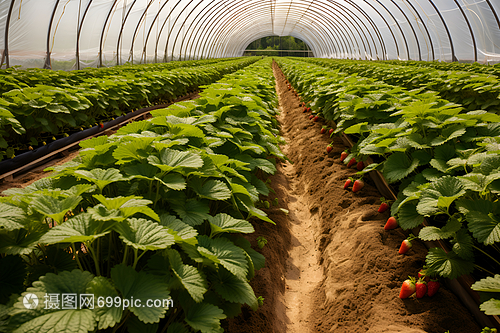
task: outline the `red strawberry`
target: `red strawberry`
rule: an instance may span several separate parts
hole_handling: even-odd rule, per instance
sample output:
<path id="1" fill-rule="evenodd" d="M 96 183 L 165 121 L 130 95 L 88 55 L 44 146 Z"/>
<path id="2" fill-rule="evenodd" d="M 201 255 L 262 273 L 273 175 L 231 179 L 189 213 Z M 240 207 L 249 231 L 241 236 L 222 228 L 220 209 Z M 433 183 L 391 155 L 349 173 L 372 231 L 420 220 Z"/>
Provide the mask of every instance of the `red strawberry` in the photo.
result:
<path id="1" fill-rule="evenodd" d="M 387 221 L 384 227 L 384 230 L 391 230 L 397 228 L 398 224 L 396 218 L 391 216 Z"/>
<path id="2" fill-rule="evenodd" d="M 354 182 L 352 191 L 355 192 L 357 192 L 361 190 L 364 186 L 364 182 L 360 179 L 359 179 L 355 181 Z"/>
<path id="3" fill-rule="evenodd" d="M 341 160 L 341 162 L 345 160 L 345 159 L 348 155 L 348 152 L 344 151 L 341 153 L 340 162 Z"/>
<path id="4" fill-rule="evenodd" d="M 321 130 L 321 134 L 325 134 L 326 132 L 326 128 L 323 127 Z"/>
<path id="5" fill-rule="evenodd" d="M 311 121 L 314 117 L 314 115 L 310 115 L 309 118 Z"/>
<path id="6" fill-rule="evenodd" d="M 378 210 L 379 213 L 383 213 L 384 212 L 388 209 L 389 209 L 389 205 L 385 202 L 382 202 Z"/>
<path id="7" fill-rule="evenodd" d="M 416 289 L 416 296 L 417 298 L 421 298 L 424 297 L 427 292 L 427 286 L 426 282 L 422 279 L 420 278 L 416 283 L 415 285 Z"/>
<path id="8" fill-rule="evenodd" d="M 329 135 L 331 136 L 334 131 L 334 130 L 332 127 L 328 132 Z"/>
<path id="9" fill-rule="evenodd" d="M 360 162 L 358 162 L 356 167 L 358 171 L 359 171 L 363 170 L 364 166 L 364 164 L 361 160 Z"/>
<path id="10" fill-rule="evenodd" d="M 344 185 L 344 190 L 348 188 L 351 184 L 352 183 L 352 179 L 350 178 L 348 179 L 347 179 Z"/>
<path id="11" fill-rule="evenodd" d="M 319 116 L 315 116 L 313 120 L 315 122 L 317 122 L 319 120 Z"/>
<path id="12" fill-rule="evenodd" d="M 334 148 L 330 145 L 328 145 L 326 149 L 328 155 L 332 150 Z"/>
<path id="13" fill-rule="evenodd" d="M 101 129 L 102 127 L 103 129 L 103 123 L 102 122 L 99 124 Z"/>
<path id="14" fill-rule="evenodd" d="M 411 234 L 410 235 L 407 239 L 403 240 L 403 241 L 398 252 L 399 254 L 403 254 L 407 253 L 412 246 L 411 240 L 415 239 L 416 237 Z"/>
<path id="15" fill-rule="evenodd" d="M 303 112 L 304 113 L 308 112 L 307 111 L 307 108 L 304 107 Z"/>
<path id="16" fill-rule="evenodd" d="M 311 113 L 311 108 L 310 107 L 307 108 L 309 113 L 310 111 Z"/>
<path id="17" fill-rule="evenodd" d="M 400 299 L 405 299 L 409 297 L 415 293 L 416 289 L 415 283 L 415 279 L 413 277 L 409 277 L 409 279 L 405 280 L 402 285 L 399 296 Z"/>
<path id="18" fill-rule="evenodd" d="M 428 296 L 432 297 L 432 296 L 436 294 L 440 287 L 440 283 L 436 280 L 430 280 L 427 284 L 427 292 Z"/>
<path id="19" fill-rule="evenodd" d="M 350 167 L 357 163 L 355 158 L 353 158 L 348 162 L 347 167 Z"/>

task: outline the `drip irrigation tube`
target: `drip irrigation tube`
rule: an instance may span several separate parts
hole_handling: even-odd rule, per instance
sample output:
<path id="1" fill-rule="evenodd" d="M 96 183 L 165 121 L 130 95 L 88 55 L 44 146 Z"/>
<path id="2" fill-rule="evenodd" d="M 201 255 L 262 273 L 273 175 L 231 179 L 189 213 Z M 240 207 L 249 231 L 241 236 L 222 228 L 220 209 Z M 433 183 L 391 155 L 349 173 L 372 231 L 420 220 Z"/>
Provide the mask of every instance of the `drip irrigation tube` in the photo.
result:
<path id="1" fill-rule="evenodd" d="M 102 128 L 98 125 L 88 129 L 74 133 L 66 137 L 58 139 L 44 146 L 41 146 L 31 151 L 25 152 L 11 159 L 5 160 L 0 162 L 0 180 L 34 167 L 60 152 L 70 148 L 76 145 L 81 141 L 87 138 L 93 137 L 119 126 L 143 115 L 150 111 L 157 109 L 164 108 L 174 103 L 191 98 L 198 92 L 195 92 L 179 98 L 172 103 L 152 106 L 140 109 L 136 111 L 132 111 L 103 124 Z"/>

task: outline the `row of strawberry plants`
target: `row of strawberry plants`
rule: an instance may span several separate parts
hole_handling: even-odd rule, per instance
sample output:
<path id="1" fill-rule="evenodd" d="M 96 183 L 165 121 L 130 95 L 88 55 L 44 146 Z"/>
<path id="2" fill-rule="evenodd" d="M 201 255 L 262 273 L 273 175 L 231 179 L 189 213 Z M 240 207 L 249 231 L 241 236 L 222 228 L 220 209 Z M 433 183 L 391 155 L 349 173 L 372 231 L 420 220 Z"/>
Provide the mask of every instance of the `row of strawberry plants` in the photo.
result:
<path id="1" fill-rule="evenodd" d="M 284 158 L 278 146 L 281 142 L 275 118 L 277 101 L 270 60 L 262 60 L 204 88 L 198 100 L 180 103 L 152 112 L 154 118 L 129 124 L 110 137 L 103 136 L 82 142 L 79 157 L 65 165 L 51 168 L 56 173 L 23 189 L 13 189 L 3 192 L 6 197 L 0 198 L 0 304 L 0 330 L 21 332 L 44 331 L 80 332 L 97 330 L 139 332 L 149 331 L 156 332 L 161 324 L 164 332 L 221 332 L 220 320 L 237 315 L 244 303 L 256 310 L 259 302 L 248 282 L 265 263 L 264 259 L 241 234 L 252 233 L 254 228 L 250 220 L 273 222 L 256 205 L 260 195 L 268 195 L 269 189 L 263 179 L 276 171 L 274 160 Z M 95 302 L 72 309 L 55 306 L 61 294 L 93 295 Z M 32 293 L 46 303 L 27 310 L 22 299 Z M 174 303 L 152 307 L 143 307 L 147 299 L 169 299 Z M 139 304 L 120 301 L 140 300 Z"/>
<path id="2" fill-rule="evenodd" d="M 378 169 L 387 181 L 399 189 L 397 201 L 392 204 L 391 213 L 397 219 L 399 226 L 406 230 L 421 227 L 425 217 L 431 220 L 432 226 L 423 227 L 417 235 L 422 241 L 446 241 L 451 249 L 447 252 L 440 248 L 431 248 L 426 258 L 427 273 L 432 276 L 439 276 L 453 279 L 473 272 L 478 278 L 488 276 L 489 287 L 500 284 L 500 264 L 498 260 L 500 235 L 500 116 L 484 111 L 465 111 L 462 106 L 442 99 L 436 92 L 422 91 L 408 91 L 403 88 L 377 82 L 373 79 L 331 71 L 327 68 L 312 64 L 304 67 L 304 62 L 280 59 L 279 63 L 291 83 L 299 92 L 317 115 L 337 123 L 336 133 L 343 132 L 353 137 L 355 144 L 349 155 L 344 157 L 344 163 L 366 160 L 369 155 L 376 161 L 357 174 L 362 175 L 371 170 Z M 494 299 L 485 303 L 480 307 L 488 314 L 499 314 L 500 294 L 491 295 Z M 485 290 L 484 282 L 477 282 L 475 288 Z M 486 290 L 498 292 L 498 288 L 490 288 Z"/>
<path id="3" fill-rule="evenodd" d="M 347 74 L 363 76 L 379 80 L 391 85 L 404 87 L 409 90 L 416 89 L 422 89 L 440 92 L 440 97 L 451 102 L 460 104 L 469 111 L 478 110 L 484 110 L 500 114 L 500 99 L 497 98 L 500 94 L 500 86 L 497 76 L 477 73 L 473 74 L 463 71 L 446 71 L 434 69 L 428 67 L 422 68 L 411 66 L 393 65 L 379 62 L 325 59 L 306 59 L 308 63 L 312 62 L 318 65 L 331 68 Z"/>
<path id="4" fill-rule="evenodd" d="M 432 68 L 443 71 L 459 71 L 473 73 L 494 75 L 498 77 L 500 76 L 500 64 L 488 65 L 476 63 L 445 62 L 431 61 L 417 61 L 411 60 L 407 61 L 397 60 L 388 60 L 386 61 L 376 61 L 384 64 L 388 64 L 402 66 L 408 66 L 426 68 Z"/>
<path id="5" fill-rule="evenodd" d="M 223 76 L 258 60 L 255 56 L 254 58 L 228 61 L 224 60 L 202 66 L 186 67 L 161 71 L 150 71 L 145 64 L 133 72 L 125 67 L 113 69 L 101 69 L 104 75 L 83 76 L 80 84 L 56 86 L 39 84 L 35 86 L 11 90 L 3 94 L 0 100 L 0 150 L 0 158 L 13 156 L 16 150 L 27 150 L 59 136 L 66 136 L 71 132 L 94 126 L 99 122 L 107 121 L 124 113 L 128 110 L 168 101 L 185 94 L 199 86 L 213 82 Z M 91 71 L 96 73 L 101 70 Z"/>
<path id="6" fill-rule="evenodd" d="M 133 65 L 127 64 L 105 68 L 87 68 L 82 70 L 66 71 L 57 71 L 37 68 L 21 69 L 15 66 L 7 69 L 0 69 L 0 95 L 14 89 L 20 89 L 42 85 L 46 85 L 63 88 L 79 86 L 92 79 L 105 78 L 117 75 L 131 77 L 139 77 L 145 72 L 160 72 L 185 67 L 204 66 L 218 63 L 225 61 L 235 60 L 235 58 L 227 58 L 223 59 L 212 59 L 185 61 L 178 61 L 166 63 L 161 63 L 137 65 Z"/>

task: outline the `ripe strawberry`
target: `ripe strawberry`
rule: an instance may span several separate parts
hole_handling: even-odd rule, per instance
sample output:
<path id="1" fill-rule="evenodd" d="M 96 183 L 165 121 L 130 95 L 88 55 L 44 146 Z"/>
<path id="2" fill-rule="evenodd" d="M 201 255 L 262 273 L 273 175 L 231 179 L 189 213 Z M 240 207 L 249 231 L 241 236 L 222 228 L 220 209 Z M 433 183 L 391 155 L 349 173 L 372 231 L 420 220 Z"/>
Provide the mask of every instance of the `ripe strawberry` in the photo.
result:
<path id="1" fill-rule="evenodd" d="M 364 187 L 364 183 L 361 179 L 357 179 L 359 180 L 354 181 L 353 188 L 352 190 L 354 193 L 359 191 Z"/>
<path id="2" fill-rule="evenodd" d="M 396 218 L 391 216 L 387 221 L 384 227 L 384 230 L 391 230 L 397 228 L 398 224 Z"/>
<path id="3" fill-rule="evenodd" d="M 411 234 L 410 235 L 407 239 L 403 240 L 403 241 L 398 252 L 399 254 L 403 254 L 407 253 L 412 246 L 411 240 L 415 239 L 416 237 Z"/>
<path id="4" fill-rule="evenodd" d="M 330 145 L 328 145 L 326 149 L 328 155 L 332 150 L 334 148 Z"/>
<path id="5" fill-rule="evenodd" d="M 440 283 L 436 280 L 430 280 L 427 284 L 427 292 L 428 296 L 432 297 L 433 296 L 436 294 L 440 287 Z"/>
<path id="6" fill-rule="evenodd" d="M 416 289 L 415 283 L 415 279 L 413 277 L 409 277 L 408 279 L 403 282 L 400 292 L 399 297 L 401 299 L 405 299 L 409 297 L 415 293 Z"/>
<path id="7" fill-rule="evenodd" d="M 356 167 L 358 171 L 360 171 L 364 169 L 364 164 L 361 160 L 360 162 L 358 162 Z"/>
<path id="8" fill-rule="evenodd" d="M 427 286 L 426 282 L 422 279 L 421 278 L 416 282 L 415 287 L 416 285 L 416 296 L 417 298 L 421 298 L 424 297 L 427 292 Z"/>
<path id="9" fill-rule="evenodd" d="M 348 152 L 347 151 L 343 151 L 341 154 L 340 160 L 341 162 L 344 161 L 347 156 L 348 156 Z"/>
<path id="10" fill-rule="evenodd" d="M 344 185 L 344 190 L 348 188 L 351 184 L 352 182 L 352 178 L 348 178 L 350 179 L 347 179 Z"/>
<path id="11" fill-rule="evenodd" d="M 382 202 L 378 210 L 379 213 L 383 213 L 384 212 L 388 209 L 389 209 L 389 205 L 385 202 Z"/>
<path id="12" fill-rule="evenodd" d="M 308 112 L 311 112 L 311 108 L 309 107 L 307 108 Z"/>
<path id="13" fill-rule="evenodd" d="M 326 128 L 324 127 L 322 127 L 321 132 L 320 130 L 321 134 L 325 134 L 326 132 Z"/>
<path id="14" fill-rule="evenodd" d="M 310 115 L 309 118 L 311 121 L 314 117 L 314 115 Z"/>
<path id="15" fill-rule="evenodd" d="M 348 162 L 347 166 L 348 168 L 356 164 L 357 163 L 355 158 L 353 158 Z"/>
<path id="16" fill-rule="evenodd" d="M 313 120 L 315 122 L 317 122 L 319 120 L 319 116 L 315 116 Z"/>
<path id="17" fill-rule="evenodd" d="M 100 128 L 103 128 L 103 123 L 102 122 L 99 124 Z"/>
<path id="18" fill-rule="evenodd" d="M 304 107 L 303 112 L 304 113 L 308 112 L 307 111 L 307 108 Z"/>
<path id="19" fill-rule="evenodd" d="M 328 132 L 329 135 L 331 136 L 334 131 L 334 130 L 332 127 Z"/>

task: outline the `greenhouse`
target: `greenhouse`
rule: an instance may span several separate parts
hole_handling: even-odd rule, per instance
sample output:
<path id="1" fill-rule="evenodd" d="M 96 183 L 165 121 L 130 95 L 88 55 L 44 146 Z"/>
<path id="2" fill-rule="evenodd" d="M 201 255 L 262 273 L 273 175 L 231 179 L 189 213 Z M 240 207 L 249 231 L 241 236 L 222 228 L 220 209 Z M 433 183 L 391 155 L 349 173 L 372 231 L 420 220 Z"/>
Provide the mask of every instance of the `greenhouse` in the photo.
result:
<path id="1" fill-rule="evenodd" d="M 500 330 L 500 6 L 499 0 L 0 0 L 0 332 L 247 333 L 251 332 L 492 333 Z"/>

